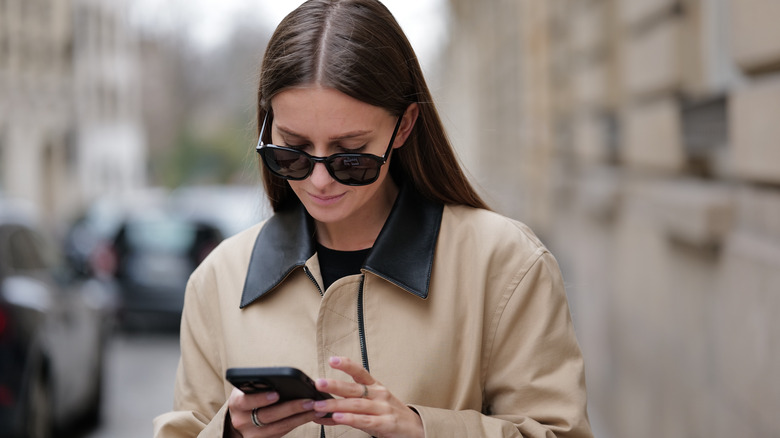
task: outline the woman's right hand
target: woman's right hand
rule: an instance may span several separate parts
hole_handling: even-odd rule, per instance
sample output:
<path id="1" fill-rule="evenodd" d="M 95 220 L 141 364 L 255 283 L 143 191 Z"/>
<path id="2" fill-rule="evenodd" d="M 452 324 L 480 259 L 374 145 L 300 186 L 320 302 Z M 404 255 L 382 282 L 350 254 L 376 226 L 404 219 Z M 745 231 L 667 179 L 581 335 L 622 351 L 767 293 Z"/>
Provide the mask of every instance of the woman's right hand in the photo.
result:
<path id="1" fill-rule="evenodd" d="M 227 429 L 232 429 L 229 436 L 233 437 L 254 438 L 261 438 L 280 437 L 288 433 L 297 427 L 318 418 L 318 414 L 313 411 L 313 400 L 296 400 L 275 404 L 280 396 L 274 392 L 268 393 L 246 394 L 234 387 L 228 402 L 229 424 Z M 252 413 L 255 409 L 255 417 L 258 422 L 259 426 L 252 421 Z"/>

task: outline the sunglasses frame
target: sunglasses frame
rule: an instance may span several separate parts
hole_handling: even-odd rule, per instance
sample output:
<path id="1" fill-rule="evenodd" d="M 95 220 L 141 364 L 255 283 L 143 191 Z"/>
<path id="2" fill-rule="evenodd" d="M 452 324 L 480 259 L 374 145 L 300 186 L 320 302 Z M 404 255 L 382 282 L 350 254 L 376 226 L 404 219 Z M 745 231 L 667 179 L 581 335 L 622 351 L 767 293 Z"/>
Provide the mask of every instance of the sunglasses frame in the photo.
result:
<path id="1" fill-rule="evenodd" d="M 308 178 L 313 172 L 314 168 L 317 163 L 323 163 L 327 171 L 334 180 L 341 184 L 352 186 L 362 186 L 374 183 L 378 178 L 382 167 L 387 161 L 392 150 L 393 145 L 402 120 L 403 114 L 399 116 L 386 151 L 381 157 L 372 154 L 360 153 L 340 153 L 332 154 L 326 157 L 319 157 L 311 155 L 304 151 L 293 148 L 263 143 L 263 137 L 268 118 L 269 112 L 266 112 L 261 129 L 260 135 L 256 147 L 256 151 L 260 156 L 266 168 L 274 175 L 287 180 L 299 181 Z M 379 164 L 376 177 L 369 180 L 354 183 L 344 182 L 335 175 L 335 171 L 331 166 L 331 161 L 337 158 L 368 158 L 377 161 Z M 262 151 L 265 149 L 272 149 L 286 151 L 295 153 L 307 158 L 310 164 L 309 169 L 303 177 L 293 177 L 280 174 L 272 169 L 272 168 L 266 161 L 266 156 Z"/>

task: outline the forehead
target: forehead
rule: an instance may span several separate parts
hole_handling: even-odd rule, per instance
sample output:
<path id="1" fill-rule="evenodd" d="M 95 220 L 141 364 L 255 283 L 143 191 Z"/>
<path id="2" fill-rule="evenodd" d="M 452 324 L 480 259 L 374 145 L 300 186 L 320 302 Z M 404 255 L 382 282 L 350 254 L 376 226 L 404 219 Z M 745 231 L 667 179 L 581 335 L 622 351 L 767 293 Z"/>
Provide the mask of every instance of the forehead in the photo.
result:
<path id="1" fill-rule="evenodd" d="M 353 98 L 332 88 L 315 87 L 289 88 L 277 94 L 271 101 L 275 123 L 293 132 L 310 135 L 316 133 L 324 135 L 336 135 L 348 131 L 364 130 L 371 131 L 387 123 L 392 117 L 385 109 L 371 105 Z"/>

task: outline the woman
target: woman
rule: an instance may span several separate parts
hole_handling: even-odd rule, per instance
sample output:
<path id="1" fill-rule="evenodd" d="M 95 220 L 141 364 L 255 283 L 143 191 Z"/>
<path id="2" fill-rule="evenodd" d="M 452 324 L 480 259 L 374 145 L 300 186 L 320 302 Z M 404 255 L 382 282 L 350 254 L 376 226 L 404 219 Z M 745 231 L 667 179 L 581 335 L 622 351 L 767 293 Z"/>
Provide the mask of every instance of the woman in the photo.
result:
<path id="1" fill-rule="evenodd" d="M 559 269 L 553 257 L 525 225 L 490 212 L 463 175 L 444 132 L 413 51 L 391 13 L 377 0 L 310 0 L 288 15 L 273 34 L 262 64 L 258 96 L 259 152 L 265 189 L 275 213 L 269 220 L 223 242 L 190 277 L 181 331 L 181 360 L 177 375 L 175 410 L 155 419 L 156 436 L 331 437 L 589 437 L 582 359 L 574 334 Z M 317 389 L 336 396 L 327 401 L 297 400 L 277 403 L 277 393 L 244 394 L 224 380 L 228 367 L 293 366 L 316 378 Z"/>

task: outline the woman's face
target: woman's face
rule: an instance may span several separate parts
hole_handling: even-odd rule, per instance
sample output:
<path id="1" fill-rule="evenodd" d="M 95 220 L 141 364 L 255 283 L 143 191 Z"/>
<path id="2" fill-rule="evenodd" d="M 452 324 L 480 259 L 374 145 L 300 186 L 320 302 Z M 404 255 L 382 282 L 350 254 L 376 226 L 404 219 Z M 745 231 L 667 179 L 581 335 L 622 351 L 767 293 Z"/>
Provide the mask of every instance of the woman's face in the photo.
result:
<path id="1" fill-rule="evenodd" d="M 325 157 L 336 153 L 355 152 L 382 156 L 387 149 L 398 119 L 384 109 L 359 101 L 333 89 L 314 86 L 284 90 L 272 99 L 273 116 L 272 144 L 297 148 L 317 157 Z M 397 188 L 388 176 L 389 162 L 382 165 L 377 182 L 363 186 L 348 186 L 335 181 L 322 163 L 317 163 L 311 175 L 304 180 L 288 182 L 309 213 L 315 220 L 324 225 L 360 227 L 372 224 L 371 220 L 387 213 L 392 206 Z M 409 134 L 402 128 L 395 137 L 393 148 L 400 147 Z"/>

